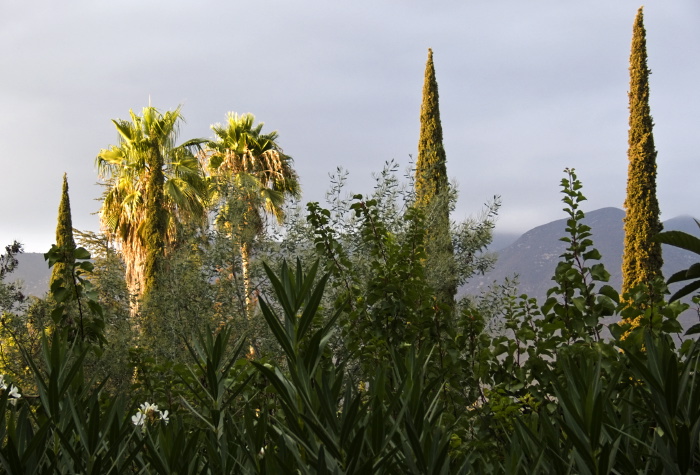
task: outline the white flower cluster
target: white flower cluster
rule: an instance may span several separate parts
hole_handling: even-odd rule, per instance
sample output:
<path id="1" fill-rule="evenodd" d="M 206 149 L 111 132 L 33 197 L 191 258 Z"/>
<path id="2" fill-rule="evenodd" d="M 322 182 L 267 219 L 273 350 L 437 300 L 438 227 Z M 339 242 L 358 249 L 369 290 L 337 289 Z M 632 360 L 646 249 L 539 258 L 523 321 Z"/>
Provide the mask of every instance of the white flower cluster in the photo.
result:
<path id="1" fill-rule="evenodd" d="M 162 411 L 159 410 L 157 405 L 146 402 L 141 404 L 135 415 L 131 418 L 134 425 L 141 426 L 145 429 L 146 424 L 153 424 L 158 421 L 163 421 L 166 425 L 169 421 L 168 414 L 168 410 Z"/>
<path id="2" fill-rule="evenodd" d="M 13 385 L 10 385 L 9 390 L 8 397 L 8 401 L 14 406 L 21 397 L 21 395 L 17 387 Z M 4 380 L 5 376 L 0 374 L 0 392 L 4 393 L 4 392 L 8 390 L 8 385 Z"/>

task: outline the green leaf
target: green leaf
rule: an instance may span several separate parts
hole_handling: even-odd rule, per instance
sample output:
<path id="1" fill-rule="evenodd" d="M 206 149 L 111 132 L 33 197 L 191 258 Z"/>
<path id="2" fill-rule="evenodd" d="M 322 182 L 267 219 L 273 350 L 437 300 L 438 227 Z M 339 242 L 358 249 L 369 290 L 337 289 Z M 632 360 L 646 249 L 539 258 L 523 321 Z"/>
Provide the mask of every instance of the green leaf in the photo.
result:
<path id="1" fill-rule="evenodd" d="M 276 314 L 272 311 L 263 298 L 260 298 L 259 302 L 262 313 L 268 325 L 278 342 L 282 347 L 288 357 L 293 361 L 296 356 L 293 343 L 290 335 L 286 331 L 280 322 Z"/>
<path id="2" fill-rule="evenodd" d="M 85 248 L 81 247 L 75 249 L 74 254 L 75 259 L 90 259 L 90 254 Z"/>
<path id="3" fill-rule="evenodd" d="M 603 285 L 597 292 L 613 300 L 614 302 L 619 303 L 620 301 L 619 295 L 618 293 L 612 286 L 608 285 Z"/>
<path id="4" fill-rule="evenodd" d="M 583 258 L 586 260 L 600 260 L 602 257 L 600 253 L 597 249 L 593 249 L 583 254 Z"/>
<path id="5" fill-rule="evenodd" d="M 594 280 L 599 281 L 606 282 L 609 280 L 610 276 L 609 272 L 606 271 L 604 265 L 601 263 L 592 266 L 590 270 L 591 270 L 591 274 Z"/>
<path id="6" fill-rule="evenodd" d="M 314 290 L 305 307 L 299 322 L 297 333 L 297 339 L 301 340 L 308 329 L 310 327 L 314 317 L 317 313 L 325 288 L 326 283 L 329 277 L 329 274 L 325 274 L 321 279 Z"/>
<path id="7" fill-rule="evenodd" d="M 658 242 L 687 250 L 699 255 L 700 255 L 700 239 L 682 231 L 667 231 L 656 235 L 653 239 Z"/>
<path id="8" fill-rule="evenodd" d="M 661 328 L 663 332 L 670 333 L 679 333 L 683 331 L 683 327 L 679 321 L 675 319 L 666 319 L 662 324 Z"/>
<path id="9" fill-rule="evenodd" d="M 700 279 L 694 282 L 685 286 L 673 294 L 669 300 L 670 303 L 681 298 L 695 291 L 696 290 L 700 289 Z"/>

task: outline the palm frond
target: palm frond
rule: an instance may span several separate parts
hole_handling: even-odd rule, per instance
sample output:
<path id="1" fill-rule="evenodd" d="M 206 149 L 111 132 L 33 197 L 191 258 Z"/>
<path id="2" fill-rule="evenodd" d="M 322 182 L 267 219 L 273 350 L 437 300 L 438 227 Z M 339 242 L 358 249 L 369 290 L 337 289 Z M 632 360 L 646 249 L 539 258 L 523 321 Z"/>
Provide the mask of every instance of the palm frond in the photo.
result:
<path id="1" fill-rule="evenodd" d="M 179 124 L 183 121 L 180 105 L 175 110 L 162 113 L 152 106 L 144 107 L 140 116 L 130 110 L 130 121 L 118 119 L 113 120 L 118 133 L 119 144 L 100 151 L 96 159 L 97 171 L 107 187 L 99 214 L 105 232 L 118 241 L 127 265 L 127 282 L 130 289 L 139 284 L 142 277 L 142 266 L 145 250 L 142 234 L 145 215 L 147 174 L 146 157 L 155 149 L 163 156 L 168 227 L 166 242 L 171 242 L 177 234 L 178 221 L 183 218 L 202 223 L 206 221 L 205 206 L 209 197 L 208 182 L 205 178 L 199 162 L 192 152 L 201 150 L 204 139 L 192 139 L 176 147 Z"/>

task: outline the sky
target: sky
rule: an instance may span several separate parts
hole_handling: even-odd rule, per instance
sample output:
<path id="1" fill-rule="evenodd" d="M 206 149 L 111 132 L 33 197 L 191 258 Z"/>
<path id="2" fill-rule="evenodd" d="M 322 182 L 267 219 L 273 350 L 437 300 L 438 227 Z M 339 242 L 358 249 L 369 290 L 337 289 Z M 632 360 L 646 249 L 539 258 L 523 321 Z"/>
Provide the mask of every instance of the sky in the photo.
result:
<path id="1" fill-rule="evenodd" d="M 330 176 L 339 166 L 350 172 L 348 192 L 368 194 L 373 186 L 372 174 L 393 158 L 405 168 L 417 153 L 421 92 L 428 47 L 434 51 L 448 173 L 461 190 L 453 219 L 460 220 L 479 214 L 485 203 L 498 194 L 502 201 L 496 232 L 520 233 L 563 216 L 559 185 L 566 167 L 575 168 L 588 200 L 583 210 L 623 206 L 627 174 L 628 64 L 633 20 L 640 4 L 631 0 L 568 2 L 557 0 L 443 0 L 436 2 L 410 0 L 300 1 L 193 1 L 91 0 L 16 2 L 0 1 L 0 246 L 19 239 L 29 252 L 46 252 L 53 241 L 63 173 L 68 175 L 74 228 L 97 231 L 101 189 L 93 161 L 100 150 L 118 142 L 112 119 L 127 117 L 150 103 L 164 112 L 181 105 L 185 122 L 179 138 L 212 137 L 211 124 L 225 121 L 227 112 L 252 113 L 265 124 L 264 131 L 278 130 L 280 146 L 292 157 L 304 191 L 304 201 L 323 201 Z M 700 172 L 700 87 L 700 3 L 696 0 L 648 0 L 644 8 L 650 69 L 651 106 L 658 157 L 657 193 L 663 220 L 684 214 L 700 217 L 695 189 Z"/>

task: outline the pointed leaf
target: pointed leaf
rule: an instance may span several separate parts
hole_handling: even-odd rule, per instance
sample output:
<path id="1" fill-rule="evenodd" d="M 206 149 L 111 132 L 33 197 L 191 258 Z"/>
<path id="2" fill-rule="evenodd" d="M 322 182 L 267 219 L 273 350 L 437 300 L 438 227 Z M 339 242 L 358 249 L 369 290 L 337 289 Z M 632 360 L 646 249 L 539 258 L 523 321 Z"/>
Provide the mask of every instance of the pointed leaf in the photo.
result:
<path id="1" fill-rule="evenodd" d="M 673 294 L 669 300 L 670 303 L 681 298 L 695 291 L 696 290 L 700 289 L 700 280 L 699 280 L 687 285 Z"/>
<path id="2" fill-rule="evenodd" d="M 264 298 L 260 298 L 259 303 L 263 316 L 278 342 L 282 347 L 286 354 L 290 359 L 292 361 L 296 361 L 296 356 L 292 339 L 280 322 L 278 318 L 266 303 Z"/>
<path id="3" fill-rule="evenodd" d="M 700 239 L 682 231 L 667 231 L 656 235 L 653 239 L 660 243 L 667 244 L 687 250 L 700 255 Z"/>

